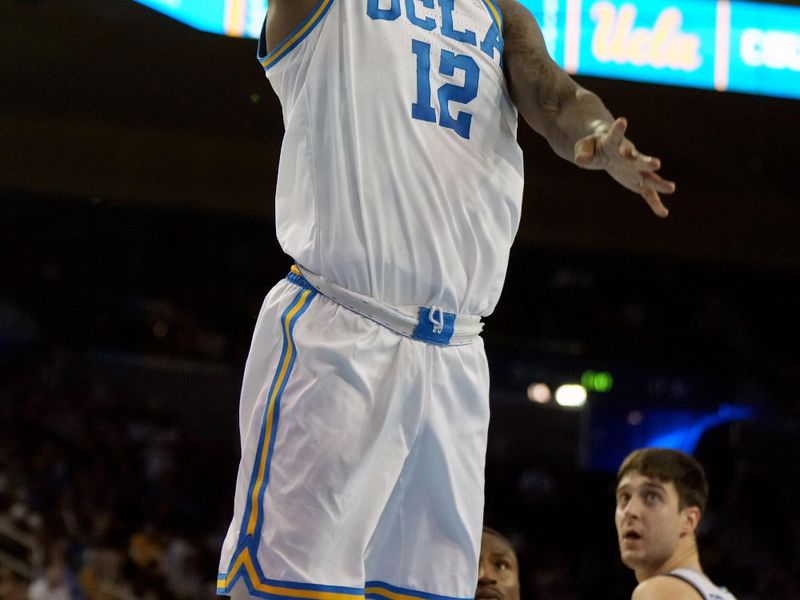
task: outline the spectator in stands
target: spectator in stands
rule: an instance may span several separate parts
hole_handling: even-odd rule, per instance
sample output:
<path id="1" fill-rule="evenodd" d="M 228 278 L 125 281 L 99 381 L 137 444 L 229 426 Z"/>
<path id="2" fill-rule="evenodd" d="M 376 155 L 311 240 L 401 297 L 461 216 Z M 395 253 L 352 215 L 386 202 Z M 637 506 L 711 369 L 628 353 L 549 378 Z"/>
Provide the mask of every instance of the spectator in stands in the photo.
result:
<path id="1" fill-rule="evenodd" d="M 615 521 L 621 558 L 624 564 L 634 570 L 638 584 L 632 595 L 632 600 L 736 600 L 730 593 L 712 583 L 701 568 L 695 533 L 707 504 L 708 486 L 703 468 L 691 455 L 675 450 L 656 448 L 647 448 L 634 451 L 624 460 L 617 474 Z"/>
<path id="2" fill-rule="evenodd" d="M 520 600 L 519 566 L 516 552 L 508 539 L 497 531 L 488 527 L 484 527 L 481 540 L 478 581 L 475 593 L 475 600 Z"/>

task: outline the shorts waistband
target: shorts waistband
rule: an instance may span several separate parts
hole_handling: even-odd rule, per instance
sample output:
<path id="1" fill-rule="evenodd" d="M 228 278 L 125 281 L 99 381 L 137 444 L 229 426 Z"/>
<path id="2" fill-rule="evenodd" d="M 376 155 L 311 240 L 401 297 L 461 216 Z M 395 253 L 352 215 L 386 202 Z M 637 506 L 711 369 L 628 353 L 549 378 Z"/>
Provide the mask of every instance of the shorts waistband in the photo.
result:
<path id="1" fill-rule="evenodd" d="M 288 280 L 300 286 L 315 290 L 336 303 L 401 335 L 424 342 L 439 345 L 469 345 L 482 333 L 483 325 L 479 316 L 462 315 L 446 312 L 437 306 L 423 307 L 397 307 L 384 303 L 365 295 L 351 291 L 297 265 L 293 265 L 288 276 Z"/>

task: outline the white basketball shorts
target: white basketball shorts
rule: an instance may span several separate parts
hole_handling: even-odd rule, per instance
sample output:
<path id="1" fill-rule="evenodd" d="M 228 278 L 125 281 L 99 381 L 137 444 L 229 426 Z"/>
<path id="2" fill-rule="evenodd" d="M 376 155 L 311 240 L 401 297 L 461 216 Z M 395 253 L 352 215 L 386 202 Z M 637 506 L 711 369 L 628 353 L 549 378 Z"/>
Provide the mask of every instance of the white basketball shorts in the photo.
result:
<path id="1" fill-rule="evenodd" d="M 223 546 L 217 586 L 219 595 L 230 595 L 235 588 L 254 598 L 332 600 L 420 600 L 471 599 L 475 591 L 482 521 L 484 466 L 489 410 L 489 376 L 482 340 L 459 346 L 441 346 L 405 337 L 318 294 L 301 276 L 291 275 L 270 290 L 259 316 L 245 370 L 240 407 L 241 458 L 235 496 L 234 516 Z"/>

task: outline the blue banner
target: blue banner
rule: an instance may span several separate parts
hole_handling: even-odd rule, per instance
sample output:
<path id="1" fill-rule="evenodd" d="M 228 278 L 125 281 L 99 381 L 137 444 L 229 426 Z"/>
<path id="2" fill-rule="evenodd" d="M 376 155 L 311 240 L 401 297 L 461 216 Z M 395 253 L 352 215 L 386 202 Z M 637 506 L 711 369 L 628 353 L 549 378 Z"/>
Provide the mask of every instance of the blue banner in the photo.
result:
<path id="1" fill-rule="evenodd" d="M 224 2 L 211 2 L 203 0 L 135 0 L 138 2 L 197 29 L 217 33 L 222 33 L 221 29 L 224 19 Z"/>
<path id="2" fill-rule="evenodd" d="M 713 87 L 715 4 L 707 2 L 683 2 L 680 7 L 668 2 L 657 1 L 634 4 L 630 2 L 599 0 L 588 4 L 581 14 L 579 46 L 573 53 L 578 58 L 574 65 L 567 65 L 573 72 L 615 79 L 625 79 L 695 87 Z"/>
<path id="3" fill-rule="evenodd" d="M 726 91 L 734 91 L 789 98 L 800 98 L 800 7 L 721 0 L 682 0 L 675 2 L 660 0 L 522 0 L 539 22 L 550 52 L 556 62 L 572 74 Z"/>
<path id="4" fill-rule="evenodd" d="M 258 38 L 267 7 L 267 0 L 134 0 L 137 2 L 197 29 L 208 32 L 238 37 Z"/>
<path id="5" fill-rule="evenodd" d="M 739 2 L 730 4 L 730 56 L 727 89 L 745 92 L 793 98 L 800 98 L 800 8 L 796 7 Z"/>
<path id="6" fill-rule="evenodd" d="M 519 0 L 533 13 L 540 25 L 549 51 L 557 63 L 573 74 L 724 91 L 733 91 L 789 98 L 800 98 L 800 7 L 723 0 L 541 0 Z M 258 38 L 267 6 L 267 0 L 134 0 L 203 31 L 249 38 Z"/>

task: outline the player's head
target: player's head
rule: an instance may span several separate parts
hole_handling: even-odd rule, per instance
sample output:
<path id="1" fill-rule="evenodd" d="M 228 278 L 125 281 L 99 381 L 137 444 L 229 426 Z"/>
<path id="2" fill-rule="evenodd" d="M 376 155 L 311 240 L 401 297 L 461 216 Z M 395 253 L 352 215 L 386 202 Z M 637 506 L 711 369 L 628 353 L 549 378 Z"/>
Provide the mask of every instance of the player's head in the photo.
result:
<path id="1" fill-rule="evenodd" d="M 484 527 L 481 542 L 478 581 L 475 594 L 475 600 L 520 600 L 519 566 L 516 553 L 508 539 L 498 532 L 488 527 Z"/>
<path id="2" fill-rule="evenodd" d="M 668 449 L 649 448 L 633 451 L 620 466 L 617 477 L 615 522 L 622 561 L 629 567 L 644 572 L 658 572 L 660 566 L 682 552 L 696 551 L 694 536 L 708 498 L 708 486 L 703 468 L 694 458 L 685 453 Z"/>

